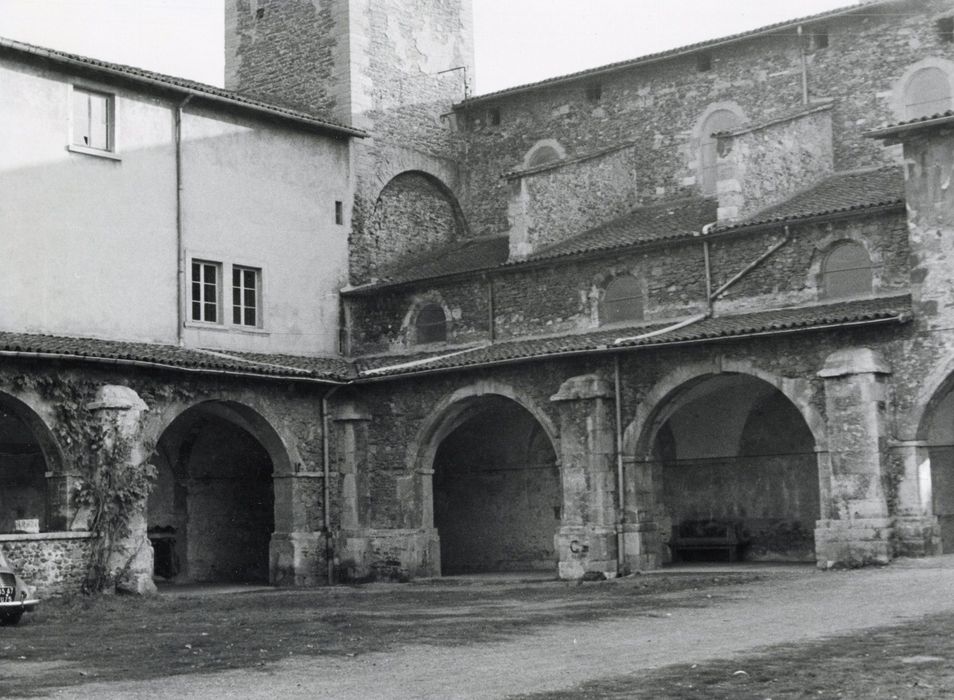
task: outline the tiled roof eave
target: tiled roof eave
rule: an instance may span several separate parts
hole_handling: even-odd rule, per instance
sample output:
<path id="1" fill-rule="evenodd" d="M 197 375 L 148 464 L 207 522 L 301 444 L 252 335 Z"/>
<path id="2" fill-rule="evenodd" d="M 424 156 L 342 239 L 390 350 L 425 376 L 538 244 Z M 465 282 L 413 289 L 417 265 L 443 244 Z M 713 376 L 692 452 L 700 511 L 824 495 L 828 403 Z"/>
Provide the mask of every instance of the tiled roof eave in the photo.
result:
<path id="1" fill-rule="evenodd" d="M 941 114 L 905 121 L 868 131 L 863 133 L 865 137 L 877 139 L 891 139 L 915 131 L 937 127 L 950 126 L 954 125 L 954 111 L 949 111 Z"/>
<path id="2" fill-rule="evenodd" d="M 147 70 L 84 57 L 7 39 L 0 37 L 0 48 L 36 57 L 56 64 L 67 65 L 74 69 L 108 75 L 116 79 L 191 96 L 197 99 L 228 106 L 241 111 L 252 112 L 282 121 L 294 123 L 312 129 L 341 136 L 363 138 L 368 135 L 365 131 L 277 105 L 273 105 L 254 98 L 213 86 L 207 86 L 185 79 L 177 79 Z"/>
<path id="3" fill-rule="evenodd" d="M 715 228 L 708 234 L 708 238 L 736 233 L 746 233 L 788 225 L 807 225 L 892 211 L 904 211 L 906 201 L 904 198 L 885 202 L 866 204 L 828 211 L 780 217 L 723 226 Z"/>
<path id="4" fill-rule="evenodd" d="M 899 311 L 886 316 L 829 322 L 820 322 L 768 329 L 656 342 L 612 344 L 608 343 L 595 347 L 542 353 L 452 366 L 424 368 L 388 374 L 377 369 L 375 376 L 360 377 L 354 382 L 357 384 L 402 379 L 415 376 L 480 369 L 499 366 L 567 358 L 679 347 L 753 338 L 779 336 L 852 327 L 908 323 L 912 317 L 910 311 Z"/>

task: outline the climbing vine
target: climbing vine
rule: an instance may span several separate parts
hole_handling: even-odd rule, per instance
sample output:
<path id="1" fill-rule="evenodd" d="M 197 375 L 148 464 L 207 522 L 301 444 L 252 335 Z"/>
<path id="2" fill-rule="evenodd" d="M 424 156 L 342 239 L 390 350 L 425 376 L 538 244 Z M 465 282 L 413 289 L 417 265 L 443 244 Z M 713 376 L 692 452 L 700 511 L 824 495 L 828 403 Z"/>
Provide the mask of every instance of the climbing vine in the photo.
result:
<path id="1" fill-rule="evenodd" d="M 74 521 L 78 517 L 87 517 L 86 527 L 92 534 L 83 587 L 85 593 L 98 593 L 112 590 L 123 581 L 138 552 L 126 552 L 125 545 L 130 534 L 132 518 L 141 510 L 155 479 L 156 471 L 149 461 L 154 445 L 143 445 L 147 460 L 133 461 L 133 441 L 119 433 L 116 424 L 103 424 L 88 408 L 100 383 L 79 378 L 66 379 L 58 376 L 27 374 L 5 376 L 0 381 L 16 393 L 34 392 L 53 407 L 55 419 L 51 430 L 78 478 L 78 484 L 70 495 Z"/>

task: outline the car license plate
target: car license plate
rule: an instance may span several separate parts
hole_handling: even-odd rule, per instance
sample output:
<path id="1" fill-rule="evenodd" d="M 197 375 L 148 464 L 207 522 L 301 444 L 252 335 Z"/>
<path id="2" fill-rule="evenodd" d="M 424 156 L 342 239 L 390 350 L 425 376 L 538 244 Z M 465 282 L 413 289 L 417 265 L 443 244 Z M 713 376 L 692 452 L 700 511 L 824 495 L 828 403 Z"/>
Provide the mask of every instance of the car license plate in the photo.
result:
<path id="1" fill-rule="evenodd" d="M 0 587 L 0 603 L 7 602 L 14 602 L 14 587 Z"/>

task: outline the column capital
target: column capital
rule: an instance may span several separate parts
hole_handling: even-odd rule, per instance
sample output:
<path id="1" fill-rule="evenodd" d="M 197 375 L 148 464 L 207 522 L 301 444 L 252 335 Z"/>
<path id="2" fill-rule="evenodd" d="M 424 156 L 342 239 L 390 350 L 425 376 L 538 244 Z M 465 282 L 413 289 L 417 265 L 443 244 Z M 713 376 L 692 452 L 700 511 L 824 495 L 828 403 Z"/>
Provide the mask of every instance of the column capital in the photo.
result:
<path id="1" fill-rule="evenodd" d="M 818 376 L 825 379 L 861 374 L 891 374 L 892 370 L 889 364 L 880 353 L 869 348 L 850 348 L 836 351 L 832 353 L 826 358 L 823 368 L 818 372 Z"/>
<path id="2" fill-rule="evenodd" d="M 595 374 L 588 374 L 573 377 L 564 381 L 557 393 L 550 398 L 551 401 L 556 402 L 580 400 L 599 398 L 608 398 L 613 396 L 612 388 L 609 382 Z"/>
<path id="3" fill-rule="evenodd" d="M 107 410 L 134 410 L 143 411 L 148 410 L 148 406 L 133 389 L 125 386 L 113 385 L 104 385 L 98 389 L 94 400 L 86 405 L 87 409 L 92 411 Z"/>

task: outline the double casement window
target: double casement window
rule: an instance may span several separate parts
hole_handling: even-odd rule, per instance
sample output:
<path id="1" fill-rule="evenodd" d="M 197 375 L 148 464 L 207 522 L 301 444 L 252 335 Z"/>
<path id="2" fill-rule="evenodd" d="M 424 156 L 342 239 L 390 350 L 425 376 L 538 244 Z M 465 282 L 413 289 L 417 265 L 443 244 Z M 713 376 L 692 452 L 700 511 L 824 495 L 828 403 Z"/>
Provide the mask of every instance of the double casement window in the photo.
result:
<path id="1" fill-rule="evenodd" d="M 72 86 L 72 113 L 70 146 L 75 149 L 107 153 L 115 152 L 115 97 L 109 94 L 88 90 L 84 88 Z"/>
<path id="2" fill-rule="evenodd" d="M 232 308 L 231 325 L 246 328 L 262 328 L 262 272 L 260 268 L 235 265 L 225 265 L 221 262 L 193 259 L 191 263 L 190 292 L 191 320 L 196 323 L 225 325 L 227 317 L 222 308 L 225 298 L 230 298 Z M 229 270 L 231 278 L 231 297 L 225 297 L 223 270 Z"/>

